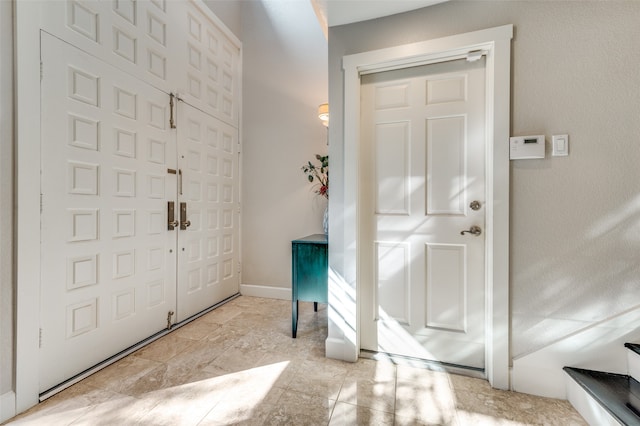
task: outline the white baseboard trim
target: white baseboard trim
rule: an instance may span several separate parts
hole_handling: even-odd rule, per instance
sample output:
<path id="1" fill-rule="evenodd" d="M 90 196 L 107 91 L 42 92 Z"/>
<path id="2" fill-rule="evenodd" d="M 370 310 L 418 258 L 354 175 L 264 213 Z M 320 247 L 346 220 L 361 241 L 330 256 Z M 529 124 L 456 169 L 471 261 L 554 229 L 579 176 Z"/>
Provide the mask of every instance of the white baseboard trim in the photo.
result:
<path id="1" fill-rule="evenodd" d="M 345 351 L 344 347 L 345 345 L 343 339 L 331 338 L 327 338 L 325 341 L 325 356 L 332 359 L 345 360 Z"/>
<path id="2" fill-rule="evenodd" d="M 15 416 L 16 414 L 16 397 L 14 391 L 10 391 L 0 396 L 0 422 L 3 422 Z"/>
<path id="3" fill-rule="evenodd" d="M 245 284 L 240 284 L 240 293 L 244 296 L 258 297 L 276 299 L 287 300 L 291 300 L 292 294 L 291 288 L 274 287 L 270 286 L 255 285 Z"/>
<path id="4" fill-rule="evenodd" d="M 575 380 L 565 373 L 564 376 L 566 383 L 566 392 L 569 401 L 579 414 L 592 426 L 618 426 L 622 425 L 585 391 Z"/>

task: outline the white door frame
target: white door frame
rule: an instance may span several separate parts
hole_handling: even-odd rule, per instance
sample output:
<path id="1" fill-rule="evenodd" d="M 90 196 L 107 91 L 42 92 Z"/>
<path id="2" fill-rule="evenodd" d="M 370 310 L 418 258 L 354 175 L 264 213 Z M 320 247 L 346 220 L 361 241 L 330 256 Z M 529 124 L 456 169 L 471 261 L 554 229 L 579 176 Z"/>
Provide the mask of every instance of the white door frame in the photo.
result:
<path id="1" fill-rule="evenodd" d="M 341 345 L 334 338 L 327 346 L 327 356 L 351 360 L 356 359 L 360 348 L 359 335 L 360 324 L 359 317 L 362 285 L 359 281 L 360 219 L 359 203 L 360 157 L 360 76 L 364 74 L 404 68 L 462 58 L 472 51 L 483 51 L 486 55 L 486 270 L 486 377 L 494 388 L 509 389 L 509 152 L 511 40 L 513 36 L 513 25 L 499 27 L 351 55 L 343 57 L 344 85 L 344 264 L 354 275 L 350 283 L 355 283 L 356 305 L 353 311 L 353 323 L 357 324 L 356 341 L 352 341 L 353 337 L 334 329 L 336 325 L 329 321 L 329 336 L 345 336 Z"/>

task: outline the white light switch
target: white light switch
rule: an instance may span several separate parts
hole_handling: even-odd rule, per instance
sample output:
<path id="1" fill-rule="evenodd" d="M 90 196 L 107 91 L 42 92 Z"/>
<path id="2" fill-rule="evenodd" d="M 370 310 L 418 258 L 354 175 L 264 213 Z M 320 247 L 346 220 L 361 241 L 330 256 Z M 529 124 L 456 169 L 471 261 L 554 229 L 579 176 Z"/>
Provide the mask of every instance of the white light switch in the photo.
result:
<path id="1" fill-rule="evenodd" d="M 563 135 L 552 135 L 552 156 L 568 156 L 569 150 L 569 138 L 567 134 Z"/>

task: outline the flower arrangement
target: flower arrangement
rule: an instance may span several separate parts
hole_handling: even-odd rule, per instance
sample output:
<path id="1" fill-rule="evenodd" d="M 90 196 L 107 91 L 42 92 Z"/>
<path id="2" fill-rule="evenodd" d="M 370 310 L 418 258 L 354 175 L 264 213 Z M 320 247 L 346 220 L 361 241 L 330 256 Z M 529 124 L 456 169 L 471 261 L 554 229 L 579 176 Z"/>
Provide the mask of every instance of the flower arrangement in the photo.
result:
<path id="1" fill-rule="evenodd" d="M 328 199 L 329 195 L 329 179 L 328 156 L 316 155 L 316 159 L 321 163 L 319 165 L 313 164 L 310 160 L 307 164 L 302 166 L 302 170 L 307 176 L 308 181 L 312 183 L 316 180 L 318 188 L 314 192 Z"/>

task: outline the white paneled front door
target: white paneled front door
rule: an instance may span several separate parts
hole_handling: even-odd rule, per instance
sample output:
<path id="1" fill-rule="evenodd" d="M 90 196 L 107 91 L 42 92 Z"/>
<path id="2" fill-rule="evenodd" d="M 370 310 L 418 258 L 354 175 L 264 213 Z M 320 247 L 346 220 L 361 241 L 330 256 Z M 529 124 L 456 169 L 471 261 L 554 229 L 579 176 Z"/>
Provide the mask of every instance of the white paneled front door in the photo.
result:
<path id="1" fill-rule="evenodd" d="M 239 243 L 238 238 L 239 205 L 238 148 L 237 129 L 183 102 L 179 102 L 177 127 L 179 154 L 178 196 L 177 215 L 181 222 L 178 241 L 179 258 L 178 293 L 178 322 L 212 305 L 211 300 L 222 300 L 238 292 Z"/>
<path id="2" fill-rule="evenodd" d="M 42 46 L 43 77 L 42 84 L 42 151 L 41 180 L 42 202 L 41 223 L 42 241 L 40 386 L 43 391 L 166 327 L 168 311 L 175 311 L 176 293 L 176 231 L 167 231 L 167 202 L 175 197 L 176 177 L 166 172 L 176 168 L 176 138 L 170 133 L 168 96 L 162 92 L 52 36 L 43 33 Z"/>
<path id="3" fill-rule="evenodd" d="M 484 368 L 485 268 L 485 192 L 485 124 L 484 60 L 471 63 L 462 60 L 362 76 L 361 95 L 363 157 L 362 194 L 364 247 L 360 253 L 364 286 L 362 316 L 362 348 L 477 368 Z"/>
<path id="4" fill-rule="evenodd" d="M 41 209 L 40 392 L 45 391 L 178 321 L 182 321 L 238 292 L 239 286 L 238 219 L 239 215 L 238 144 L 237 129 L 182 102 L 174 109 L 175 130 L 170 127 L 171 109 L 168 95 L 132 75 L 46 33 L 42 33 L 41 136 L 42 165 L 41 176 Z M 169 205 L 174 206 L 174 225 L 169 224 Z"/>

